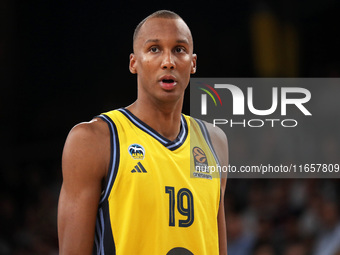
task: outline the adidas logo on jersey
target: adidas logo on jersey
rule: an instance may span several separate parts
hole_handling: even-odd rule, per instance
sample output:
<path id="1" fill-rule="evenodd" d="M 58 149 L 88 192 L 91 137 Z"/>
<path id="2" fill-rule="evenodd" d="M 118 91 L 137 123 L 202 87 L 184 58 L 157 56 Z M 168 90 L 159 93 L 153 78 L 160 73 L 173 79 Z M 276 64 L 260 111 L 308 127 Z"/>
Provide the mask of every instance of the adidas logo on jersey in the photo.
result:
<path id="1" fill-rule="evenodd" d="M 135 172 L 142 173 L 147 173 L 147 172 L 143 165 L 139 162 L 138 162 L 136 166 L 135 165 L 134 169 L 131 170 L 131 173 L 137 173 Z"/>

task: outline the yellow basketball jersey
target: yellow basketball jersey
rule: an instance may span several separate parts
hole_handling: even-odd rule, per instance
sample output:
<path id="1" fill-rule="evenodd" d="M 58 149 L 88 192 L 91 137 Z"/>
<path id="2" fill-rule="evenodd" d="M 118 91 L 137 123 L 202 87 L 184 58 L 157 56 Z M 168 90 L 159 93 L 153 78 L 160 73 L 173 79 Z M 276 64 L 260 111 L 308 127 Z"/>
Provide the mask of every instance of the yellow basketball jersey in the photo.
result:
<path id="1" fill-rule="evenodd" d="M 98 116 L 108 123 L 111 134 L 111 163 L 103 193 L 99 204 L 94 249 L 93 254 L 143 255 L 190 254 L 201 255 L 205 254 L 212 255 L 219 254 L 217 217 L 220 199 L 220 179 L 218 173 L 211 171 L 210 166 L 216 166 L 218 162 L 211 145 L 207 131 L 203 123 L 182 114 L 180 134 L 173 142 L 158 133 L 139 119 L 126 109 L 118 109 Z"/>

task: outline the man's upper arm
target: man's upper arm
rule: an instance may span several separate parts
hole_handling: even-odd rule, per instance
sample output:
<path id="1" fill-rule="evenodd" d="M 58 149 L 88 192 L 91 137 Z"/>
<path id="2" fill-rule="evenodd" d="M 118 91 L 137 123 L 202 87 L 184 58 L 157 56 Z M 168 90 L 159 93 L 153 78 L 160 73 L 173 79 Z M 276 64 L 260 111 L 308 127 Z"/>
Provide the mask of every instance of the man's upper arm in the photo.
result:
<path id="1" fill-rule="evenodd" d="M 104 131 L 106 127 L 103 126 L 104 122 L 99 120 L 95 120 L 91 122 L 79 124 L 72 129 L 65 143 L 62 160 L 62 164 L 63 182 L 60 194 L 58 210 L 58 233 L 60 250 L 60 254 L 91 254 L 94 238 L 95 223 L 98 205 L 102 187 L 101 188 L 102 181 L 105 177 L 107 166 L 107 158 L 109 158 L 109 139 L 105 139 L 106 135 Z"/>
<path id="2" fill-rule="evenodd" d="M 205 123 L 209 133 L 211 140 L 213 146 L 218 158 L 222 170 L 224 167 L 228 167 L 229 161 L 229 157 L 228 142 L 227 138 L 225 134 L 221 129 L 217 127 L 213 127 L 212 124 Z M 217 221 L 218 219 L 219 240 L 219 244 L 220 254 L 227 254 L 227 235 L 225 218 L 224 197 L 226 186 L 227 174 L 222 172 L 221 181 L 221 197 Z"/>
<path id="3" fill-rule="evenodd" d="M 217 127 L 213 127 L 213 125 L 209 123 L 205 123 L 209 133 L 211 140 L 213 146 L 219 160 L 222 169 L 223 166 L 228 167 L 229 161 L 229 153 L 228 142 L 227 138 L 225 134 L 221 129 Z M 226 173 L 222 172 L 222 180 L 221 187 L 224 191 L 225 190 L 226 180 L 227 176 Z"/>

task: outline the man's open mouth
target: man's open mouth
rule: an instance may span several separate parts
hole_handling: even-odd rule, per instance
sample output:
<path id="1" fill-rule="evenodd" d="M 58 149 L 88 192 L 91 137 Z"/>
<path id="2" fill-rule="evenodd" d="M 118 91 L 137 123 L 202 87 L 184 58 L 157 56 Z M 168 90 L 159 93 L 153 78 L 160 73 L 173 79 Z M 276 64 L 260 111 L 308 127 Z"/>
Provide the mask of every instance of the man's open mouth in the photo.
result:
<path id="1" fill-rule="evenodd" d="M 172 79 L 163 79 L 162 82 L 165 83 L 170 83 L 168 84 L 173 83 L 176 82 Z"/>

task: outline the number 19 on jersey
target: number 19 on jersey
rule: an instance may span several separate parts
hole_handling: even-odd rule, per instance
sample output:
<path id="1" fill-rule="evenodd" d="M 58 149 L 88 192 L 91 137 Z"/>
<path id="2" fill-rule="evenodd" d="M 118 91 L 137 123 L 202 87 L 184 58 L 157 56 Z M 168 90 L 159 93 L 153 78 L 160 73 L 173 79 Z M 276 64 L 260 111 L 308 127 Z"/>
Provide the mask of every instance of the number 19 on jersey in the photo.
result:
<path id="1" fill-rule="evenodd" d="M 170 186 L 166 186 L 165 189 L 165 193 L 169 194 L 169 226 L 176 226 L 175 212 L 176 202 L 176 196 L 177 198 L 177 209 L 180 214 L 186 217 L 186 219 L 179 219 L 178 222 L 178 226 L 181 227 L 187 227 L 191 226 L 194 221 L 194 199 L 192 194 L 190 190 L 186 188 L 181 188 L 177 193 L 177 197 L 175 194 L 175 188 Z"/>

